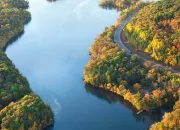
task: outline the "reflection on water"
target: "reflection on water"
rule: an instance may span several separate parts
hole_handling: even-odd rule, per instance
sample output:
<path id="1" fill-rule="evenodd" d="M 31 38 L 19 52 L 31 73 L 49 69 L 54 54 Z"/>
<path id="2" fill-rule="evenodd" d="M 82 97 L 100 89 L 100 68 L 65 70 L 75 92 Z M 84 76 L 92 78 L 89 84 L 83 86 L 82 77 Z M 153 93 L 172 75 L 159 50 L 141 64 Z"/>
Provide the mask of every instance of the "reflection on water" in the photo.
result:
<path id="1" fill-rule="evenodd" d="M 111 93 L 100 90 L 95 90 L 90 88 L 84 88 L 84 84 L 82 80 L 84 68 L 89 59 L 89 48 L 93 42 L 96 36 L 100 34 L 104 29 L 104 28 L 113 24 L 119 15 L 115 10 L 103 10 L 98 5 L 98 0 L 60 0 L 51 3 L 45 0 L 30 0 L 30 6 L 29 10 L 32 15 L 32 19 L 29 24 L 25 26 L 25 31 L 22 36 L 6 49 L 6 53 L 8 56 L 19 70 L 28 80 L 33 91 L 39 95 L 43 100 L 51 106 L 55 116 L 55 122 L 52 128 L 54 130 L 132 130 L 136 129 L 141 130 L 146 130 L 151 124 L 160 119 L 158 115 L 152 115 L 144 114 L 136 115 L 136 110 L 127 102 L 126 102 L 121 98 Z"/>
<path id="2" fill-rule="evenodd" d="M 56 2 L 58 0 L 46 0 L 49 2 Z"/>
<path id="3" fill-rule="evenodd" d="M 17 35 L 16 36 L 11 38 L 3 49 L 4 52 L 7 48 L 8 47 L 16 42 L 24 33 L 24 31 L 21 32 Z"/>
<path id="4" fill-rule="evenodd" d="M 104 100 L 108 102 L 110 104 L 112 104 L 116 102 L 123 104 L 126 108 L 131 109 L 133 113 L 136 113 L 136 109 L 128 102 L 124 101 L 124 99 L 120 96 L 118 96 L 118 95 L 108 91 L 104 90 L 100 88 L 94 87 L 90 85 L 85 85 L 85 88 L 86 92 L 91 94 L 102 100 Z"/>
<path id="5" fill-rule="evenodd" d="M 148 125 L 152 123 L 152 122 L 156 122 L 161 120 L 164 113 L 164 112 L 169 110 L 169 108 L 162 108 L 162 110 L 157 112 L 147 113 L 149 112 L 143 112 L 139 114 L 137 114 L 137 109 L 132 106 L 129 102 L 124 100 L 123 97 L 117 95 L 111 92 L 104 90 L 100 88 L 94 87 L 90 85 L 85 85 L 85 88 L 86 92 L 91 94 L 95 96 L 99 99 L 104 100 L 110 104 L 116 103 L 117 102 L 124 105 L 127 109 L 131 110 L 132 114 L 132 115 L 136 120 L 137 122 L 141 122 Z"/>

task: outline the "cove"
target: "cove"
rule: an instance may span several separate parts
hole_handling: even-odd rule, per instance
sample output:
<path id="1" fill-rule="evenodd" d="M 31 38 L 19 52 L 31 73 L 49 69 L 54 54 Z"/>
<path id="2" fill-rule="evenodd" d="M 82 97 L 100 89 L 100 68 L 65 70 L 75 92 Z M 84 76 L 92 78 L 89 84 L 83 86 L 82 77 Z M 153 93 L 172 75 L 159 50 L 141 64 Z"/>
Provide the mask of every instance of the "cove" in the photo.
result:
<path id="1" fill-rule="evenodd" d="M 114 24 L 119 14 L 119 13 L 113 10 L 104 10 L 98 7 L 98 0 L 61 0 L 54 2 L 49 2 L 45 0 L 30 0 L 30 6 L 29 10 L 32 15 L 32 20 L 26 25 L 24 33 L 17 39 L 6 49 L 6 53 L 8 56 L 19 70 L 28 80 L 32 89 L 36 93 L 47 103 L 51 106 L 55 116 L 55 122 L 53 127 L 48 129 L 57 130 L 116 130 L 120 129 L 127 130 L 141 129 L 143 130 L 148 129 L 151 124 L 161 119 L 162 114 L 150 114 L 152 115 L 144 114 L 136 115 L 136 112 L 133 107 L 121 98 L 111 93 L 88 86 L 84 87 L 83 78 L 83 70 L 89 59 L 89 48 L 93 42 L 96 36 L 100 34 L 104 29 L 106 27 Z"/>

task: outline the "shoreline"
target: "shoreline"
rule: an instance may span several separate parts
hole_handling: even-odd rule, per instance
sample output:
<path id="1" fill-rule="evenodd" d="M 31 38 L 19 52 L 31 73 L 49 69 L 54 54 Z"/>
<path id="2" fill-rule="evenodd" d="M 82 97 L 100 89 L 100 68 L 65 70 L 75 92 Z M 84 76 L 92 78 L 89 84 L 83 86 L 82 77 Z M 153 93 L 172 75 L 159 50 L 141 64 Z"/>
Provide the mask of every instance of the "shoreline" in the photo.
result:
<path id="1" fill-rule="evenodd" d="M 30 16 L 29 20 L 27 20 L 24 24 L 24 26 L 22 30 L 15 35 L 8 39 L 7 40 L 2 47 L 3 48 L 0 48 L 1 49 L 2 49 L 5 54 L 6 49 L 12 44 L 14 43 L 12 42 L 14 42 L 20 38 L 22 35 L 23 37 L 23 35 L 25 32 L 24 27 L 25 29 L 25 26 L 29 24 L 31 22 L 31 18 Z M 28 12 L 29 12 L 29 11 L 28 10 Z"/>
<path id="2" fill-rule="evenodd" d="M 101 34 L 96 37 L 96 39 L 90 48 L 91 59 L 89 61 L 84 70 L 84 83 L 88 85 L 89 84 L 94 87 L 102 89 L 106 91 L 109 91 L 124 98 L 124 100 L 129 102 L 140 112 L 136 113 L 138 114 L 143 111 L 150 112 L 156 111 L 166 105 L 171 104 L 172 107 L 177 100 L 178 102 L 178 97 L 173 96 L 173 94 L 177 94 L 178 89 L 177 84 L 178 86 L 178 80 L 176 84 L 169 84 L 170 81 L 175 78 L 179 79 L 178 74 L 169 71 L 162 65 L 162 69 L 156 69 L 153 65 L 152 67 L 148 65 L 142 64 L 142 61 L 139 61 L 140 56 L 134 56 L 124 44 L 123 40 L 121 41 L 123 29 L 126 24 L 131 20 L 127 17 L 122 20 L 118 18 L 117 20 L 120 20 L 121 23 L 116 27 L 113 25 L 106 29 Z M 137 75 L 133 78 L 130 72 L 131 70 L 133 72 L 131 67 L 137 67 L 130 64 L 132 63 L 124 64 L 121 62 L 126 59 L 120 58 L 124 56 L 127 59 L 131 57 L 133 60 L 135 57 L 134 63 L 137 59 L 138 64 L 142 67 L 135 70 L 138 71 L 143 68 L 147 71 L 143 75 L 139 76 L 141 77 L 137 82 L 136 78 L 134 78 L 139 75 Z M 146 85 L 144 86 L 144 82 L 148 81 L 149 75 L 153 80 L 148 83 L 150 89 L 152 89 L 151 91 L 145 90 Z M 135 85 L 141 88 L 137 92 L 138 93 L 133 93 L 131 89 Z M 130 74 L 131 80 L 136 80 L 133 84 L 126 79 Z M 125 80 L 126 81 L 125 85 L 120 82 Z M 169 78 L 162 81 L 164 76 Z M 143 61 L 149 61 L 142 57 Z M 171 89 L 171 95 L 167 90 Z M 130 16 L 134 11 L 127 15 Z M 119 48 L 116 50 L 117 44 Z M 112 35 L 115 35 L 113 40 Z M 126 68 L 125 66 L 132 66 Z M 123 54 L 120 54 L 122 50 Z M 124 76 L 126 78 L 121 78 Z M 158 80 L 161 78 L 162 80 Z M 141 87 L 142 85 L 142 90 Z"/>
<path id="3" fill-rule="evenodd" d="M 17 109 L 13 107 L 15 106 L 19 106 L 18 110 L 21 109 L 21 111 L 24 110 L 23 102 L 28 102 L 25 100 L 32 100 L 31 103 L 35 108 L 38 113 L 46 114 L 44 112 L 45 109 L 48 113 L 48 115 L 45 115 L 45 119 L 47 118 L 48 120 L 43 120 L 43 118 L 39 121 L 44 121 L 45 122 L 47 121 L 47 124 L 44 124 L 44 122 L 41 126 L 41 122 L 39 122 L 39 125 L 35 126 L 32 124 L 33 126 L 31 127 L 35 127 L 38 129 L 44 129 L 54 124 L 54 115 L 52 110 L 49 105 L 46 104 L 37 94 L 33 92 L 29 84 L 27 79 L 23 76 L 8 57 L 5 52 L 8 47 L 21 37 L 24 33 L 24 29 L 26 24 L 28 24 L 31 20 L 31 16 L 30 12 L 24 9 L 22 10 L 23 14 L 24 12 L 27 14 L 24 14 L 27 19 L 24 21 L 23 26 L 19 26 L 15 27 L 20 29 L 19 30 L 19 32 L 17 32 L 13 35 L 9 38 L 6 38 L 6 40 L 4 40 L 3 44 L 0 45 L 0 50 L 2 54 L 1 56 L 0 54 L 0 63 L 3 62 L 7 65 L 7 68 L 11 68 L 12 69 L 7 71 L 12 71 L 11 74 L 12 75 L 18 75 L 21 80 L 20 80 L 18 84 L 23 86 L 24 88 L 28 90 L 27 93 L 23 93 L 23 90 L 20 94 L 19 92 L 18 95 L 22 95 L 18 98 L 14 99 L 14 93 L 8 93 L 12 95 L 12 99 L 7 102 L 11 102 L 4 106 L 0 104 L 0 106 L 3 108 L 0 108 L 0 117 L 1 125 L 2 125 L 3 122 L 2 119 L 6 118 L 7 115 L 2 115 L 2 112 L 9 113 L 8 111 L 14 111 Z M 13 113 L 16 119 L 21 120 L 22 117 L 16 114 L 19 114 L 17 113 Z M 24 116 L 29 114 L 33 114 L 32 115 L 35 113 L 29 113 L 29 111 L 24 111 L 23 117 Z M 36 106 L 35 102 L 42 103 L 41 109 L 37 104 Z M 5 97 L 0 97 L 0 101 L 2 102 L 4 102 L 7 100 L 3 99 Z M 6 81 L 2 82 L 1 80 L 3 86 L 5 83 L 6 85 Z M 34 112 L 34 108 L 30 108 L 32 112 L 33 110 Z M 11 7 L 7 7 L 7 9 L 11 9 Z M 0 74 L 2 70 L 0 66 Z M 0 126 L 0 129 L 3 129 L 2 126 Z M 14 122 L 15 126 L 17 122 Z M 13 80 L 11 84 L 13 85 Z M 2 93 L 4 88 L 2 88 Z M 7 76 L 9 76 L 8 74 L 7 72 Z M 22 83 L 25 82 L 26 84 Z M 34 123 L 37 121 L 35 120 L 34 119 L 35 122 Z M 3 8 L 6 9 L 6 7 Z M 21 19 L 23 19 L 22 16 Z M 12 117 L 10 118 L 15 118 L 13 117 Z M 16 30 L 17 31 L 18 31 L 18 29 Z"/>

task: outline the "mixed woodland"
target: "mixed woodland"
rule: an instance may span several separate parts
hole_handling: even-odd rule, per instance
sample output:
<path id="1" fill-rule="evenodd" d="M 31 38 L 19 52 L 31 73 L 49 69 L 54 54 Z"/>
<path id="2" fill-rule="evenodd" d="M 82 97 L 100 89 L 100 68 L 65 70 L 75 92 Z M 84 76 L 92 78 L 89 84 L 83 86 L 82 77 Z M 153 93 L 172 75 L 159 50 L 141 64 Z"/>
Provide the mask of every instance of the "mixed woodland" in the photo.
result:
<path id="1" fill-rule="evenodd" d="M 180 68 L 180 4 L 180 0 L 163 0 L 148 5 L 141 9 L 135 17 L 127 24 L 125 28 L 124 33 L 130 44 L 135 48 L 150 55 L 151 57 L 168 65 Z"/>
<path id="2" fill-rule="evenodd" d="M 111 8 L 109 9 L 115 8 L 119 10 L 122 10 L 127 8 L 131 6 L 132 5 L 136 4 L 136 3 L 140 1 L 138 0 L 100 0 L 99 5 L 100 6 L 103 8 Z"/>
<path id="3" fill-rule="evenodd" d="M 32 18 L 29 12 L 25 10 L 29 6 L 27 1 L 23 0 L 1 0 L 0 3 L 0 130 L 39 130 L 43 129 L 49 125 L 53 123 L 53 115 L 50 107 L 43 102 L 37 95 L 33 93 L 25 77 L 23 77 L 6 55 L 3 50 L 8 44 L 11 39 L 15 37 L 24 30 L 24 25 Z"/>
<path id="4" fill-rule="evenodd" d="M 96 38 L 93 44 L 90 49 L 91 58 L 85 68 L 84 73 L 84 83 L 92 85 L 90 86 L 101 88 L 119 95 L 132 104 L 137 110 L 141 111 L 141 110 L 150 112 L 167 104 L 173 106 L 174 102 L 175 103 L 173 111 L 165 114 L 162 121 L 152 125 L 150 129 L 153 130 L 165 130 L 174 129 L 172 130 L 180 129 L 180 106 L 180 100 L 179 102 L 180 94 L 180 75 L 173 73 L 166 69 L 154 68 L 151 62 L 142 62 L 134 55 L 127 55 L 125 51 L 120 48 L 118 44 L 114 43 L 114 33 L 116 26 L 114 25 L 108 28 Z M 152 16 L 157 11 L 148 11 L 151 9 L 147 9 L 148 13 L 142 12 L 144 9 L 152 7 L 155 8 L 156 6 L 160 8 L 164 6 L 165 2 L 167 7 L 172 8 L 171 11 L 174 11 L 174 20 L 179 13 L 175 13 L 179 11 L 176 6 L 178 6 L 179 0 L 162 0 L 162 1 L 142 6 L 138 14 L 126 27 L 129 28 L 126 30 L 132 29 L 130 33 L 128 33 L 131 39 L 135 41 L 141 39 L 137 37 L 141 34 L 133 35 L 134 28 L 136 27 L 143 26 L 141 27 L 147 26 L 146 30 L 147 29 L 151 29 L 149 26 L 154 23 L 149 23 L 147 21 L 152 18 L 148 16 L 151 14 Z M 177 41 L 179 37 L 178 31 L 172 31 L 175 35 L 172 34 L 174 39 L 172 40 L 170 36 L 171 34 L 167 35 L 167 41 L 176 41 L 169 45 L 176 49 L 173 54 L 177 56 L 179 52 L 178 51 Z M 139 26 L 136 20 L 138 16 L 141 23 L 147 23 L 145 25 L 141 24 Z M 170 30 L 164 28 L 160 30 L 165 34 Z M 154 27 L 154 33 L 158 33 L 158 29 Z M 159 41 L 154 42 L 154 44 L 158 44 L 155 49 L 159 46 Z M 152 40 L 148 37 L 147 41 L 149 42 Z M 178 57 L 176 57 L 177 61 L 176 63 L 179 64 Z M 138 45 L 141 44 L 141 41 L 137 41 Z M 180 29 L 176 26 L 176 30 Z M 129 13 L 125 18 L 132 13 Z M 135 37 L 131 37 L 130 35 L 131 34 Z M 142 18 L 140 20 L 140 13 Z M 169 7 L 167 3 L 170 3 Z M 121 16 L 123 19 L 123 13 Z M 143 34 L 142 36 L 148 36 Z M 173 59 L 171 57 L 171 62 Z M 163 9 L 160 10 L 163 12 Z M 142 20 L 146 20 L 145 22 Z M 162 31 L 164 29 L 166 31 Z M 162 45 L 160 48 L 162 49 Z"/>
<path id="5" fill-rule="evenodd" d="M 0 18 L 0 48 L 2 48 L 6 46 L 6 45 L 9 41 L 10 40 L 16 36 L 21 32 L 23 32 L 24 28 L 24 24 L 28 22 L 31 18 L 31 16 L 29 12 L 25 10 L 28 6 L 28 2 L 27 2 L 23 0 L 2 0 L 0 3 L 0 13 L 1 11 Z"/>

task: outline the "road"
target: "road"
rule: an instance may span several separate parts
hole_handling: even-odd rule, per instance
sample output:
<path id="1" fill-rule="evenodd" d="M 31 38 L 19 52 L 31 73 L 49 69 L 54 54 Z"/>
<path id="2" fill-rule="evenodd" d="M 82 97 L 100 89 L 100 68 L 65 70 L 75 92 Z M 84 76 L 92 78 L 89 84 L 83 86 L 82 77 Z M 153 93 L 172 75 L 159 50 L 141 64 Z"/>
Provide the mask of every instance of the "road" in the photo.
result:
<path id="1" fill-rule="evenodd" d="M 114 35 L 114 41 L 121 46 L 120 47 L 120 48 L 125 50 L 129 56 L 130 54 L 131 56 L 131 51 L 124 45 L 123 41 L 122 41 L 120 36 L 123 29 L 130 20 L 136 15 L 137 11 L 136 11 L 130 15 L 124 20 L 123 20 L 117 29 L 115 30 Z"/>
<path id="2" fill-rule="evenodd" d="M 137 53 L 135 52 L 137 51 L 133 51 L 133 54 L 130 49 L 126 47 L 124 43 L 121 38 L 121 34 L 123 30 L 123 29 L 130 20 L 135 16 L 138 11 L 135 11 L 130 15 L 124 20 L 123 20 L 116 30 L 115 29 L 114 35 L 114 39 L 115 43 L 119 44 L 121 49 L 124 49 L 127 53 L 129 55 L 135 55 L 136 53 L 136 56 L 144 61 L 144 62 L 151 61 L 153 65 L 152 67 L 165 68 L 169 70 L 174 73 L 178 73 L 176 74 L 180 75 L 180 72 L 169 67 L 166 67 L 165 65 L 157 63 L 154 61 L 147 59 L 146 58 L 142 56 Z"/>

